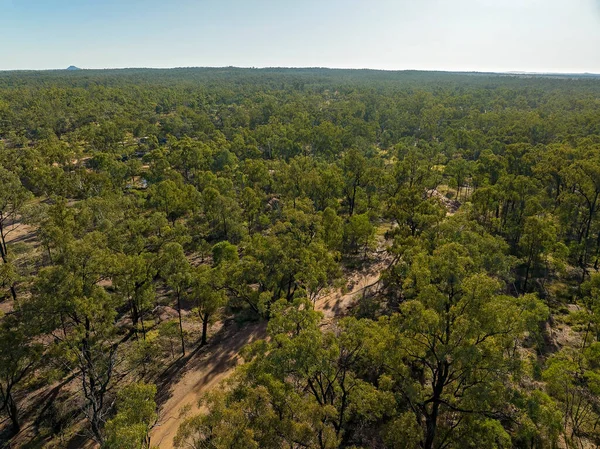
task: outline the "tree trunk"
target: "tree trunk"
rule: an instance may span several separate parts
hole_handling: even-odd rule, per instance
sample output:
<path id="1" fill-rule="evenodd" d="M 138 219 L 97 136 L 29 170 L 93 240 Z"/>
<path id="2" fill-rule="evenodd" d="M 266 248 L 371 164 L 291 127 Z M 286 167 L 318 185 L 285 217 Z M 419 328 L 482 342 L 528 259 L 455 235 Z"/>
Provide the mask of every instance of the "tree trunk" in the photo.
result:
<path id="1" fill-rule="evenodd" d="M 102 445 L 104 441 L 100 428 L 100 426 L 97 419 L 93 419 L 91 423 L 91 429 L 95 439 L 98 442 Z"/>
<path id="2" fill-rule="evenodd" d="M 53 264 L 53 260 L 51 251 L 50 246 L 46 246 L 48 257 L 50 264 Z"/>
<path id="3" fill-rule="evenodd" d="M 523 285 L 523 294 L 525 294 L 527 290 L 527 286 L 529 278 L 530 271 L 533 259 L 532 252 L 534 251 L 532 250 L 531 249 L 527 264 L 524 282 Z"/>
<path id="4" fill-rule="evenodd" d="M 426 419 L 426 424 L 424 449 L 433 449 L 437 431 L 437 423 L 439 416 L 439 410 L 444 387 L 448 374 L 448 362 L 444 362 L 438 365 L 437 378 L 433 387 L 432 406 L 431 413 L 427 414 Z"/>
<path id="5" fill-rule="evenodd" d="M 177 299 L 178 315 L 179 321 L 180 335 L 182 352 L 182 356 L 185 356 L 185 346 L 183 329 L 182 324 L 181 303 L 181 296 L 179 292 L 177 292 Z"/>
<path id="6" fill-rule="evenodd" d="M 4 241 L 4 236 L 1 227 L 0 228 L 0 235 L 1 239 L 0 244 L 0 256 L 4 264 L 8 263 L 6 245 Z"/>
<path id="7" fill-rule="evenodd" d="M 7 263 L 7 258 L 8 254 L 7 247 L 4 230 L 4 226 L 2 221 L 2 217 L 0 217 L 0 254 L 4 263 Z"/>
<path id="8" fill-rule="evenodd" d="M 145 341 L 146 337 L 146 331 L 144 323 L 143 313 L 144 312 L 140 311 L 140 319 L 142 331 L 143 338 Z"/>
<path id="9" fill-rule="evenodd" d="M 134 300 L 132 298 L 130 301 L 130 307 L 132 323 L 132 326 L 137 337 L 138 330 L 137 327 L 139 320 L 139 313 L 137 309 L 137 307 Z"/>
<path id="10" fill-rule="evenodd" d="M 18 408 L 10 392 L 8 392 L 7 409 L 7 413 L 10 419 L 11 423 L 11 430 L 14 435 L 18 434 L 21 429 L 19 418 Z"/>
<path id="11" fill-rule="evenodd" d="M 426 433 L 425 438 L 424 449 L 433 449 L 436 433 L 437 421 L 437 417 L 431 417 L 426 419 Z M 434 403 L 434 407 L 436 414 L 439 407 L 438 404 Z"/>
<path id="12" fill-rule="evenodd" d="M 207 313 L 205 313 L 202 318 L 202 329 L 201 346 L 203 346 L 207 344 L 207 332 L 209 320 L 210 315 Z"/>
<path id="13" fill-rule="evenodd" d="M 222 218 L 223 230 L 225 239 L 228 239 L 228 231 L 226 217 L 224 213 L 222 213 Z M 224 209 L 221 211 L 224 212 Z"/>
<path id="14" fill-rule="evenodd" d="M 91 353 L 90 344 L 90 332 L 91 324 L 89 318 L 85 317 L 85 335 L 81 342 L 82 360 L 81 369 L 83 392 L 91 411 L 88 415 L 93 436 L 96 441 L 101 444 L 103 443 L 103 438 L 100 427 L 100 420 L 99 415 L 101 407 L 98 404 L 96 379 L 94 376 L 94 366 Z M 86 376 L 88 380 L 86 385 Z"/>
<path id="15" fill-rule="evenodd" d="M 354 212 L 355 202 L 356 195 L 356 191 L 358 186 L 358 184 L 356 181 L 353 186 L 353 190 L 352 195 L 350 199 L 349 210 L 349 216 L 352 216 Z"/>
<path id="16" fill-rule="evenodd" d="M 589 238 L 589 234 L 590 232 L 591 226 L 596 210 L 596 206 L 598 198 L 600 194 L 600 192 L 597 192 L 592 203 L 589 208 L 589 212 L 588 219 L 585 230 L 585 234 L 584 236 L 586 240 Z"/>

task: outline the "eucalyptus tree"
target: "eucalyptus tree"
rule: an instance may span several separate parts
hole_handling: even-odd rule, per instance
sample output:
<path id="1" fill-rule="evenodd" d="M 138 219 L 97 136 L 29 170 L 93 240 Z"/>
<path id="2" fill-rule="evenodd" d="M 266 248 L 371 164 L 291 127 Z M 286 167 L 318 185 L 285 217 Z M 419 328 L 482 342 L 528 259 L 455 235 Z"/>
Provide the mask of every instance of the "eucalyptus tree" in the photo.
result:
<path id="1" fill-rule="evenodd" d="M 3 277 L 3 284 L 8 284 L 9 289 L 13 300 L 17 300 L 16 285 L 16 276 L 5 276 L 9 271 L 14 272 L 7 242 L 8 236 L 15 231 L 22 225 L 22 219 L 21 214 L 26 203 L 33 195 L 25 188 L 16 174 L 0 166 L 0 258 L 3 265 L 2 269 L 5 274 Z"/>
<path id="2" fill-rule="evenodd" d="M 22 408 L 19 401 L 19 390 L 27 379 L 35 370 L 42 354 L 42 346 L 36 339 L 36 333 L 31 323 L 25 322 L 20 314 L 3 317 L 0 323 L 0 413 L 6 414 L 10 420 L 12 433 L 16 435 L 21 429 L 21 422 Z"/>
<path id="3" fill-rule="evenodd" d="M 185 342 L 182 315 L 182 302 L 189 288 L 192 281 L 191 272 L 192 269 L 188 260 L 185 255 L 183 248 L 179 243 L 171 242 L 164 245 L 159 254 L 160 272 L 161 277 L 165 280 L 165 282 L 174 294 L 177 308 L 179 325 L 180 337 L 182 356 L 185 356 Z"/>
<path id="4" fill-rule="evenodd" d="M 97 231 L 88 234 L 79 240 L 72 240 L 67 243 L 61 260 L 58 264 L 43 268 L 38 274 L 33 287 L 33 296 L 23 307 L 30 319 L 42 333 L 48 333 L 53 337 L 52 352 L 57 366 L 68 372 L 75 372 L 80 381 L 84 405 L 82 410 L 89 422 L 93 438 L 100 443 L 104 442 L 103 426 L 110 413 L 110 394 L 120 360 L 120 346 L 122 341 L 119 337 L 115 320 L 120 302 L 119 297 L 108 292 L 103 284 L 110 280 L 115 262 L 114 256 L 107 247 L 105 236 Z"/>

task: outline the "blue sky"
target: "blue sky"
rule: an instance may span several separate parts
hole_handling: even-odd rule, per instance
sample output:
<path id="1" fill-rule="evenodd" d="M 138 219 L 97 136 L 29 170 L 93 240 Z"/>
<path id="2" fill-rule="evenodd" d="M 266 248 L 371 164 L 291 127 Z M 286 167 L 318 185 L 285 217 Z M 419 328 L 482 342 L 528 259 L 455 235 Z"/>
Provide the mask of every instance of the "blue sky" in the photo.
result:
<path id="1" fill-rule="evenodd" d="M 86 68 L 132 67 L 240 66 L 247 67 L 284 66 L 305 67 L 309 66 L 358 68 L 499 71 L 600 72 L 600 0 L 264 0 L 0 0 L 0 69 L 33 69 L 64 68 L 70 65 Z"/>

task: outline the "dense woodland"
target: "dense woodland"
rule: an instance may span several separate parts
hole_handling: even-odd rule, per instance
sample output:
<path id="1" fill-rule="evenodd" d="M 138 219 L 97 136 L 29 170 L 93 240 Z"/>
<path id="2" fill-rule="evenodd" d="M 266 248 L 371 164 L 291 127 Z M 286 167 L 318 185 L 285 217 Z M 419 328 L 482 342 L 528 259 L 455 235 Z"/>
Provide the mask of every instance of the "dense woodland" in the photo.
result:
<path id="1" fill-rule="evenodd" d="M 0 72 L 0 447 L 145 449 L 159 446 L 150 433 L 161 421 L 161 398 L 168 395 L 170 368 L 184 364 L 191 354 L 220 343 L 219 326 L 266 326 L 265 337 L 243 348 L 243 362 L 221 386 L 202 395 L 202 412 L 182 416 L 174 447 L 195 449 L 472 448 L 591 448 L 600 446 L 600 84 L 599 78 L 303 69 L 232 69 Z M 315 303 L 326 295 L 347 291 L 350 277 L 375 267 L 379 270 L 378 282 L 362 292 L 350 309 L 327 321 Z"/>

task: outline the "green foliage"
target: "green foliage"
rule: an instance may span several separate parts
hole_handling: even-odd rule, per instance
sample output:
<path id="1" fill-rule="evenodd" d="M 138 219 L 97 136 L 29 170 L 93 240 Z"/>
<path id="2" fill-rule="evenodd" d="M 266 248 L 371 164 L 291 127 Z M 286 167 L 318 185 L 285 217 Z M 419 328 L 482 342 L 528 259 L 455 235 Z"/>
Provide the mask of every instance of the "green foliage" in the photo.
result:
<path id="1" fill-rule="evenodd" d="M 344 235 L 345 245 L 349 252 L 353 252 L 355 253 L 362 249 L 366 255 L 367 250 L 373 243 L 373 239 L 375 235 L 375 228 L 371 223 L 368 214 L 354 215 L 350 217 L 344 228 Z"/>
<path id="2" fill-rule="evenodd" d="M 138 382 L 122 388 L 119 392 L 116 405 L 117 409 L 117 415 L 106 423 L 106 432 L 107 436 L 104 447 L 118 449 L 150 449 L 150 443 L 149 433 L 158 418 L 155 401 L 156 389 L 155 385 Z"/>
<path id="3" fill-rule="evenodd" d="M 472 437 L 479 432 L 499 432 L 493 439 L 503 442 L 498 447 L 510 447 L 510 439 L 499 422 L 486 418 L 503 407 L 511 388 L 507 377 L 517 373 L 519 355 L 514 352 L 514 345 L 548 316 L 548 310 L 534 295 L 515 298 L 501 294 L 499 282 L 481 271 L 484 267 L 470 256 L 467 248 L 457 243 L 446 243 L 436 247 L 432 254 L 422 253 L 414 256 L 404 284 L 407 300 L 400 307 L 400 313 L 382 321 L 387 336 L 382 363 L 390 368 L 390 375 L 399 374 L 397 388 L 422 426 L 421 444 L 425 447 L 437 447 L 441 441 L 453 441 L 454 436 L 464 433 Z M 468 418 L 457 422 L 449 417 L 462 413 Z"/>
<path id="4" fill-rule="evenodd" d="M 388 415 L 393 410 L 394 398 L 390 392 L 379 391 L 373 386 L 357 378 L 352 368 L 359 365 L 364 349 L 363 341 L 369 330 L 365 323 L 350 320 L 342 324 L 339 332 L 322 333 L 319 328 L 320 314 L 312 309 L 310 302 L 299 299 L 292 306 L 283 300 L 273 304 L 269 330 L 270 342 L 258 342 L 246 351 L 245 356 L 249 361 L 230 385 L 228 390 L 213 393 L 205 400 L 211 413 L 190 418 L 184 422 L 175 440 L 177 447 L 189 446 L 199 448 L 211 443 L 216 447 L 230 447 L 231 442 L 236 440 L 245 447 L 277 448 L 297 444 L 307 447 L 336 448 L 344 440 L 344 433 Z"/>
<path id="5" fill-rule="evenodd" d="M 18 390 L 22 385 L 27 376 L 31 375 L 36 367 L 42 353 L 42 346 L 34 340 L 35 330 L 14 316 L 4 317 L 0 325 L 0 413 L 6 414 L 11 423 L 11 431 L 16 434 L 21 430 L 21 408 L 18 402 Z"/>
<path id="6" fill-rule="evenodd" d="M 212 324 L 238 313 L 268 319 L 269 338 L 244 350 L 245 362 L 224 386 L 202 398 L 208 413 L 185 420 L 176 442 L 187 447 L 335 448 L 339 447 L 506 448 L 587 447 L 599 444 L 600 340 L 600 194 L 599 83 L 594 77 L 534 77 L 306 69 L 186 69 L 132 70 L 0 74 L 0 408 L 16 431 L 22 416 L 35 416 L 33 395 L 52 381 L 75 380 L 72 401 L 60 392 L 40 410 L 64 409 L 65 422 L 87 418 L 87 432 L 104 447 L 149 447 L 148 432 L 156 420 L 155 389 L 138 381 L 162 379 L 189 367 L 183 355 L 211 342 L 205 357 L 218 357 L 218 339 L 208 339 Z M 359 308 L 348 308 L 351 294 L 338 299 L 337 287 L 375 276 L 382 270 L 380 282 L 360 290 Z M 56 418 L 53 432 L 69 433 Z M 313 308 L 326 305 L 327 320 Z M 201 339 L 191 341 L 201 325 Z"/>
<path id="7" fill-rule="evenodd" d="M 197 206 L 200 197 L 194 186 L 186 184 L 182 185 L 172 180 L 165 180 L 153 185 L 149 189 L 149 198 L 150 204 L 158 210 L 164 213 L 171 222 L 175 224 L 176 220 L 192 210 Z"/>
<path id="8" fill-rule="evenodd" d="M 126 355 L 128 363 L 132 371 L 135 371 L 142 379 L 155 376 L 158 374 L 162 367 L 160 362 L 160 354 L 161 350 L 160 339 L 160 332 L 157 330 L 151 330 L 144 334 L 143 338 L 139 338 L 131 344 Z M 175 334 L 171 333 L 175 338 L 178 336 L 177 329 Z"/>
<path id="9" fill-rule="evenodd" d="M 176 301 L 179 320 L 180 339 L 182 355 L 185 356 L 185 342 L 182 318 L 182 298 L 192 282 L 191 268 L 189 262 L 184 253 L 183 247 L 178 243 L 172 242 L 166 244 L 161 250 L 159 256 L 161 267 L 160 273 L 169 288 L 173 291 Z"/>
<path id="10" fill-rule="evenodd" d="M 234 263 L 239 260 L 238 255 L 238 250 L 236 246 L 226 241 L 220 242 L 213 246 L 212 250 L 213 260 L 213 265 L 217 266 L 223 263 Z"/>

